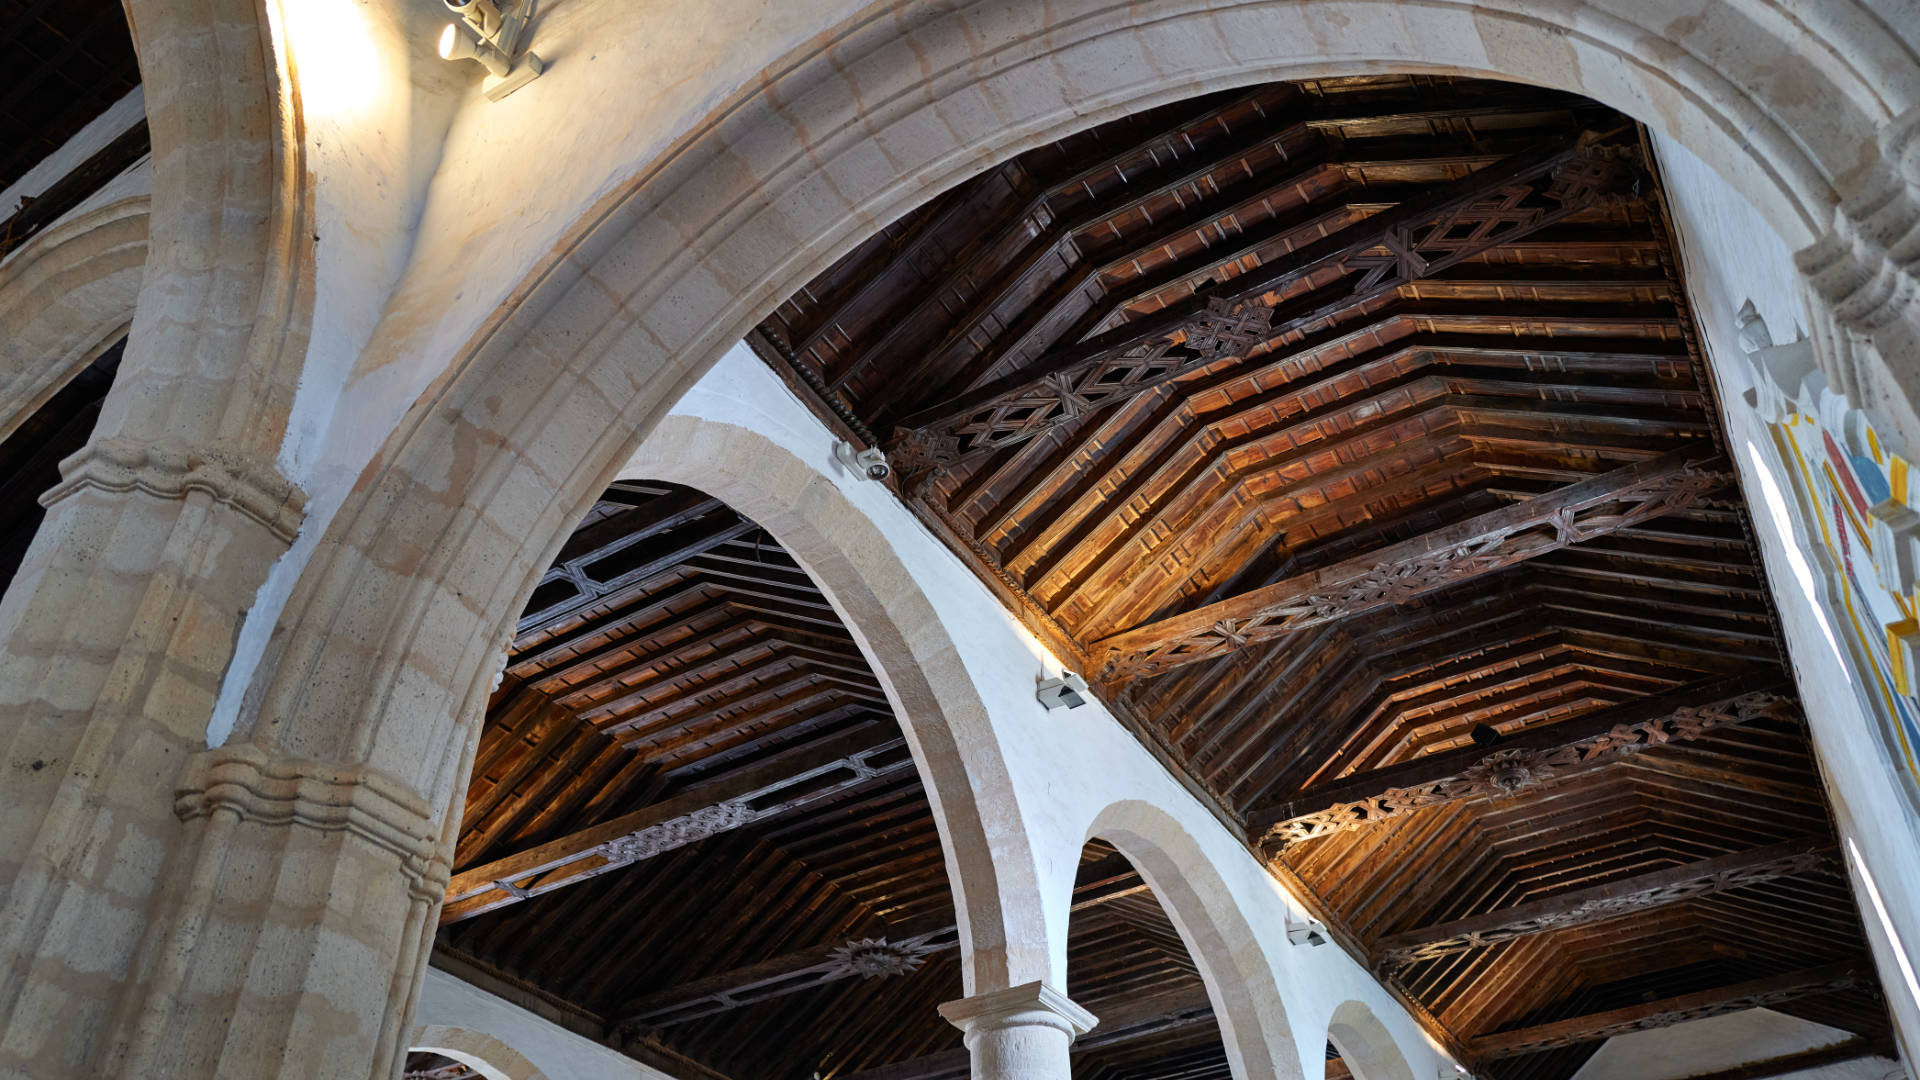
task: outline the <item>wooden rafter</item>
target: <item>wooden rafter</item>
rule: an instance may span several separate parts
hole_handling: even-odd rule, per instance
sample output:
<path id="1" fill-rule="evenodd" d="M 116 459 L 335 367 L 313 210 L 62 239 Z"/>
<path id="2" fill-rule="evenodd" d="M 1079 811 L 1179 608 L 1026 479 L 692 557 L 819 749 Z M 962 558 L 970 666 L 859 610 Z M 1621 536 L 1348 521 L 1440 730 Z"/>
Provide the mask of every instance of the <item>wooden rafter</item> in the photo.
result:
<path id="1" fill-rule="evenodd" d="M 1131 1001 L 1118 1008 L 1101 1011 L 1097 1028 L 1076 1039 L 1070 1052 L 1077 1057 L 1096 1051 L 1178 1033 L 1214 1022 L 1214 1013 L 1204 987 L 1198 985 Z M 937 1080 L 946 1076 L 966 1076 L 972 1060 L 967 1049 L 959 1048 L 849 1075 L 845 1080 Z"/>
<path id="2" fill-rule="evenodd" d="M 1836 859 L 1830 838 L 1810 837 L 1663 869 L 1545 899 L 1396 934 L 1380 939 L 1375 950 L 1383 965 L 1393 967 L 1430 960 L 1525 937 L 1585 925 L 1669 904 L 1832 867 Z"/>
<path id="3" fill-rule="evenodd" d="M 1711 448 L 1686 446 L 1466 520 L 1455 525 L 1099 640 L 1092 649 L 1103 682 L 1143 677 L 1223 655 L 1288 634 L 1411 600 L 1421 595 L 1686 508 L 1731 480 L 1724 461 Z"/>
<path id="4" fill-rule="evenodd" d="M 1623 159 L 1584 137 L 1511 157 L 1334 233 L 1247 274 L 1196 292 L 1192 301 L 1059 350 L 1017 374 L 905 419 L 889 448 L 899 468 L 910 476 L 1020 443 L 1091 412 L 1137 396 L 1218 360 L 1234 356 L 1546 227 L 1625 191 L 1636 173 Z"/>
<path id="5" fill-rule="evenodd" d="M 1476 1061 L 1491 1061 L 1592 1042 L 1635 1031 L 1654 1029 L 1757 1007 L 1769 1006 L 1807 996 L 1876 987 L 1873 978 L 1862 962 L 1841 962 L 1539 1025 L 1481 1036 L 1470 1041 L 1469 1048 Z"/>
<path id="6" fill-rule="evenodd" d="M 1891 1047 L 1878 1046 L 1865 1038 L 1852 1038 L 1834 1044 L 1692 1076 L 1685 1080 L 1771 1080 L 1879 1054 L 1892 1056 Z"/>
<path id="7" fill-rule="evenodd" d="M 1789 719 L 1799 716 L 1784 680 L 1737 677 L 1702 683 L 1507 736 L 1493 747 L 1464 747 L 1311 788 L 1283 805 L 1249 814 L 1249 832 L 1270 842 L 1288 844 L 1376 824 L 1431 805 L 1506 795 L 1669 742 L 1690 740 L 1711 730 L 1764 718 Z"/>
<path id="8" fill-rule="evenodd" d="M 622 1030 L 637 1031 L 666 1027 L 849 978 L 904 974 L 917 968 L 926 957 L 959 945 L 959 928 L 947 922 L 935 927 L 903 926 L 895 934 L 876 939 L 859 939 L 801 950 L 662 990 L 627 1003 L 620 1011 Z M 1124 857 L 1116 856 L 1081 867 L 1077 875 L 1071 910 L 1078 911 L 1144 892 L 1148 888 Z"/>
<path id="9" fill-rule="evenodd" d="M 450 880 L 439 923 L 444 926 L 580 882 L 722 832 L 780 817 L 877 778 L 909 770 L 914 764 L 901 738 L 875 744 L 871 733 L 858 732 L 723 778 L 648 807 L 457 874 Z"/>

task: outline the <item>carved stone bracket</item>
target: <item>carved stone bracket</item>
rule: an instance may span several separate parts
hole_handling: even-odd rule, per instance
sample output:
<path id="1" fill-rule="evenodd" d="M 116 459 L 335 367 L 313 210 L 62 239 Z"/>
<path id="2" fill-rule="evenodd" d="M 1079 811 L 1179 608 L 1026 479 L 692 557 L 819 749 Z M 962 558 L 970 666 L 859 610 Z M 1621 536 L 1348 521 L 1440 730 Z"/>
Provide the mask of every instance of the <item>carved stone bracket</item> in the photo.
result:
<path id="1" fill-rule="evenodd" d="M 153 442 L 118 438 L 93 441 L 61 463 L 62 480 L 40 498 L 47 508 L 80 490 L 91 489 L 118 493 L 136 490 L 162 499 L 179 499 L 198 491 L 260 523 L 285 542 L 292 543 L 304 518 L 305 493 L 270 464 L 223 448 L 190 446 L 176 439 Z"/>
<path id="2" fill-rule="evenodd" d="M 432 810 L 423 798 L 405 783 L 371 768 L 273 756 L 255 744 L 236 743 L 195 754 L 176 787 L 174 811 L 182 822 L 228 814 L 238 821 L 305 828 L 323 832 L 345 832 L 397 856 L 414 897 L 436 903 L 443 897 L 449 874 L 448 862 L 439 855 Z"/>
<path id="3" fill-rule="evenodd" d="M 1754 692 L 1697 707 L 1684 707 L 1666 715 L 1633 724 L 1619 724 L 1603 735 L 1575 741 L 1550 750 L 1496 750 L 1461 772 L 1412 787 L 1394 788 L 1363 800 L 1348 802 L 1278 823 L 1265 836 L 1266 841 L 1283 847 L 1335 833 L 1369 827 L 1426 807 L 1452 802 L 1498 798 L 1549 784 L 1570 774 L 1671 742 L 1689 741 L 1715 728 L 1739 725 L 1764 717 L 1789 718 L 1796 716 L 1792 699 L 1773 692 Z"/>

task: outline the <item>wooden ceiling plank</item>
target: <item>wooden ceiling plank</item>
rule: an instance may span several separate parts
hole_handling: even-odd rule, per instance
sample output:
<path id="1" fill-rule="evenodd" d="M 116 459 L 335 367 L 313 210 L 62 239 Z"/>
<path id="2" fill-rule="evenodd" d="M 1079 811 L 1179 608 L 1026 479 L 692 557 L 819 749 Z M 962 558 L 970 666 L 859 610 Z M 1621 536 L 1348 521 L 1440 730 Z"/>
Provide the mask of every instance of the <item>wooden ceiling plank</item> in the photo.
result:
<path id="1" fill-rule="evenodd" d="M 1130 322 L 1114 331 L 1060 350 L 1017 374 L 902 421 L 906 433 L 892 445 L 904 471 L 910 474 L 969 455 L 1023 441 L 1047 428 L 1076 419 L 1084 411 L 1135 395 L 1243 347 L 1244 333 L 1268 340 L 1296 326 L 1308 326 L 1333 313 L 1478 252 L 1472 245 L 1415 255 L 1416 235 L 1442 221 L 1449 223 L 1495 194 L 1524 185 L 1547 193 L 1553 178 L 1575 157 L 1573 145 L 1551 145 L 1486 167 L 1464 181 L 1439 186 L 1427 197 L 1408 201 L 1276 261 L 1195 296 L 1196 303 Z M 1342 278 L 1364 267 L 1365 273 L 1335 300 L 1316 304 L 1271 326 L 1275 309 L 1264 305 L 1265 294 L 1283 294 L 1317 276 Z M 1515 220 L 1507 233 L 1483 235 L 1480 247 L 1492 247 L 1584 208 L 1602 193 L 1589 185 L 1552 189 L 1566 200 Z M 1376 266 L 1366 254 L 1383 245 L 1406 252 Z M 1028 410 L 1010 426 L 999 414 L 1010 408 Z M 1145 360 L 1126 361 L 1128 351 L 1148 347 Z M 1167 350 L 1177 346 L 1195 357 L 1167 359 Z"/>
<path id="2" fill-rule="evenodd" d="M 1810 996 L 1874 986 L 1873 978 L 1861 961 L 1830 964 L 1525 1028 L 1472 1038 L 1468 1046 L 1476 1061 L 1486 1062 L 1604 1039 L 1617 1034 L 1652 1029 Z"/>
<path id="3" fill-rule="evenodd" d="M 1379 964 L 1395 967 L 1496 944 L 1521 937 L 1583 926 L 1662 905 L 1680 902 L 1726 890 L 1764 883 L 1780 877 L 1833 869 L 1836 860 L 1830 837 L 1814 836 L 1668 868 L 1474 916 L 1390 935 L 1379 940 L 1374 947 Z"/>
<path id="4" fill-rule="evenodd" d="M 1629 756 L 1646 746 L 1695 737 L 1713 727 L 1764 718 L 1786 718 L 1795 715 L 1789 685 L 1777 677 L 1738 677 L 1702 683 L 1508 735 L 1491 747 L 1462 747 L 1311 788 L 1286 803 L 1247 814 L 1249 829 L 1256 835 L 1274 835 L 1278 830 L 1317 835 L 1388 819 L 1412 807 L 1433 804 L 1395 793 L 1433 788 L 1466 775 L 1477 766 L 1525 755 L 1555 755 L 1579 760 L 1583 766 Z M 1500 786 L 1488 778 L 1485 786 L 1465 785 L 1450 801 L 1514 789 Z M 1322 821 L 1317 817 L 1349 806 L 1357 808 Z"/>
<path id="5" fill-rule="evenodd" d="M 1092 652 L 1105 658 L 1099 674 L 1104 682 L 1153 674 L 1181 664 L 1207 659 L 1306 626 L 1374 610 L 1574 544 L 1622 524 L 1651 519 L 1694 501 L 1728 482 L 1724 460 L 1707 448 L 1683 448 L 1564 487 L 1552 493 L 1238 597 L 1130 630 L 1095 642 Z"/>

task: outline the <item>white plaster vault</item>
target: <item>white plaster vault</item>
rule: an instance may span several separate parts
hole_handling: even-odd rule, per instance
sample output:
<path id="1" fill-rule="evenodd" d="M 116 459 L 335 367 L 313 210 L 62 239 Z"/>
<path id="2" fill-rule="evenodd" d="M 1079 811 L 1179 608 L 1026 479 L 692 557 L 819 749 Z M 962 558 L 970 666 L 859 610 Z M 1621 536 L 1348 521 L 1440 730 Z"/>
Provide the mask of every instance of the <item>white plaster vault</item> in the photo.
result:
<path id="1" fill-rule="evenodd" d="M 870 656 L 902 718 L 940 824 L 958 908 L 979 1075 L 1064 1076 L 1071 1011 L 1044 992 L 1063 985 L 1068 894 L 1081 845 L 1100 836 L 1129 855 L 1165 902 L 1207 981 L 1237 1076 L 1317 1079 L 1328 1033 L 1366 1080 L 1435 1077 L 1442 1058 L 1380 986 L 1338 949 L 1287 946 L 1288 898 L 1243 848 L 1098 706 L 1048 714 L 1033 702 L 1033 679 L 1052 662 L 951 556 L 878 488 L 843 481 L 822 428 L 734 344 L 764 312 L 888 220 L 992 163 L 1101 121 L 1199 93 L 1280 78 L 1390 70 L 1471 74 L 1577 91 L 1635 116 L 1701 163 L 1693 179 L 1769 237 L 1761 287 L 1807 327 L 1824 378 L 1902 447 L 1920 447 L 1920 11 L 1908 0 L 1078 0 L 551 2 L 533 32 L 548 73 L 500 104 L 430 53 L 435 5 L 394 0 L 127 0 L 143 72 L 154 159 L 0 264 L 0 431 L 131 326 L 127 355 L 90 447 L 66 463 L 45 524 L 0 611 L 0 1077 L 388 1077 L 419 1038 L 412 1018 L 482 709 L 507 631 L 548 561 L 607 481 L 632 474 L 696 485 L 765 525 L 814 573 Z M 1842 821 L 1891 903 L 1900 942 L 1917 943 L 1914 814 L 1890 808 L 1882 763 L 1844 750 L 1868 706 L 1839 699 L 1814 725 Z M 1807 633 L 1818 598 L 1786 600 L 1797 665 L 1829 664 Z M 1882 978 L 1909 1047 L 1920 1026 L 1882 934 Z M 1728 393 L 1730 433 L 1749 422 Z"/>

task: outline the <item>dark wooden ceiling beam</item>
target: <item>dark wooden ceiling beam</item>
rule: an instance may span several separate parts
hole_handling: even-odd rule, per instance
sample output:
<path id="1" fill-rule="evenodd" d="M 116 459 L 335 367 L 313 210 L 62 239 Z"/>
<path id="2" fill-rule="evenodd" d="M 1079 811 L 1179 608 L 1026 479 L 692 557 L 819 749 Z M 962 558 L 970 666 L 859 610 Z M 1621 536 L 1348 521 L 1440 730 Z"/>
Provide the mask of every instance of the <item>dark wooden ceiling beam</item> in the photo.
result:
<path id="1" fill-rule="evenodd" d="M 648 807 L 452 876 L 439 922 L 444 926 L 580 882 L 715 834 L 783 815 L 874 779 L 914 767 L 903 740 L 896 738 L 876 743 L 873 734 L 862 730 L 718 779 Z"/>
<path id="2" fill-rule="evenodd" d="M 959 945 L 959 929 L 953 924 L 932 926 L 905 923 L 875 943 L 859 939 L 806 949 L 664 989 L 629 1002 L 616 1013 L 623 1018 L 616 1026 L 619 1031 L 640 1032 L 678 1024 L 850 978 L 901 974 L 918 967 L 925 957 Z M 1082 866 L 1077 873 L 1071 910 L 1079 911 L 1148 891 L 1125 856 L 1115 855 Z M 878 957 L 871 967 L 863 967 L 859 957 L 863 951 Z M 899 958 L 899 964 L 888 965 L 887 955 Z"/>
<path id="3" fill-rule="evenodd" d="M 1711 730 L 1764 718 L 1785 719 L 1798 717 L 1790 685 L 1777 674 L 1758 673 L 1701 683 L 1506 736 L 1492 747 L 1471 746 L 1435 754 L 1311 788 L 1284 804 L 1248 814 L 1250 834 L 1285 844 L 1372 825 L 1426 806 L 1506 794 L 1563 773 L 1603 764 L 1670 741 L 1691 739 Z"/>
<path id="4" fill-rule="evenodd" d="M 1089 651 L 1100 664 L 1099 679 L 1109 682 L 1157 674 L 1179 665 L 1210 659 L 1305 628 L 1405 602 L 1424 594 L 1683 508 L 1731 481 L 1724 461 L 1710 448 L 1685 448 L 1616 469 L 1544 495 L 1239 596 L 1105 638 Z"/>
<path id="5" fill-rule="evenodd" d="M 1877 1055 L 1892 1057 L 1891 1047 L 1877 1046 L 1870 1040 L 1857 1037 L 1826 1046 L 1690 1076 L 1684 1080 L 1770 1080 Z"/>
<path id="6" fill-rule="evenodd" d="M 1477 1037 L 1469 1041 L 1469 1052 L 1477 1062 L 1487 1062 L 1597 1041 L 1621 1034 L 1658 1028 L 1758 1007 L 1770 1006 L 1808 996 L 1851 990 L 1876 990 L 1874 979 L 1864 962 L 1840 962 L 1530 1027 Z"/>
<path id="7" fill-rule="evenodd" d="M 1375 944 L 1375 952 L 1382 966 L 1395 967 L 1440 958 L 1528 936 L 1587 925 L 1673 903 L 1833 867 L 1835 862 L 1832 840 L 1823 836 L 1806 838 L 1671 867 L 1474 916 L 1390 935 Z"/>
<path id="8" fill-rule="evenodd" d="M 910 475 L 1023 441 L 1093 410 L 1130 398 L 1207 364 L 1298 329 L 1488 249 L 1551 224 L 1617 193 L 1632 171 L 1620 162 L 1597 156 L 1597 149 L 1562 142 L 1491 165 L 1466 178 L 1362 221 L 1244 275 L 1196 293 L 1191 301 L 1050 354 L 1021 372 L 937 408 L 907 418 L 891 446 L 900 468 Z M 1302 284 L 1313 290 L 1305 297 L 1274 307 L 1278 296 L 1296 294 Z M 1456 225 L 1474 223 L 1469 239 L 1447 239 Z M 1369 254 L 1384 246 L 1388 255 Z"/>

